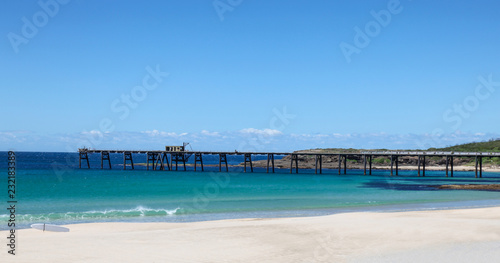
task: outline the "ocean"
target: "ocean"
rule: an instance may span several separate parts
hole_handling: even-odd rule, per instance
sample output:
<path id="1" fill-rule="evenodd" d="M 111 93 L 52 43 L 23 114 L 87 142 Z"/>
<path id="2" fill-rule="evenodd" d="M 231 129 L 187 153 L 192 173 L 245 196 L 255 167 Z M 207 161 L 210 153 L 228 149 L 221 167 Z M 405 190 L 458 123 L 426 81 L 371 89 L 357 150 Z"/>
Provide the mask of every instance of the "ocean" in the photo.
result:
<path id="1" fill-rule="evenodd" d="M 142 163 L 146 162 L 145 156 L 134 156 L 135 170 L 123 170 L 123 156 L 118 154 L 111 154 L 113 169 L 100 170 L 100 157 L 96 154 L 91 157 L 91 169 L 78 169 L 78 153 L 16 152 L 16 190 L 14 200 L 8 196 L 8 165 L 8 152 L 0 152 L 0 170 L 3 175 L 0 184 L 0 200 L 6 208 L 11 204 L 6 201 L 16 200 L 15 220 L 17 228 L 25 228 L 34 223 L 66 224 L 100 222 L 186 222 L 237 218 L 309 216 L 358 211 L 402 211 L 428 209 L 468 208 L 500 205 L 500 196 L 499 192 L 463 190 L 436 190 L 436 184 L 500 183 L 500 173 L 483 172 L 483 178 L 476 179 L 473 172 L 455 172 L 455 178 L 445 177 L 444 171 L 426 171 L 426 177 L 416 177 L 416 171 L 400 171 L 399 176 L 391 176 L 389 171 L 375 170 L 371 176 L 364 176 L 362 170 L 348 170 L 347 175 L 338 175 L 336 170 L 324 170 L 322 174 L 314 174 L 314 170 L 300 170 L 299 174 L 290 174 L 288 169 L 277 169 L 275 173 L 268 173 L 262 168 L 254 168 L 254 173 L 244 173 L 242 167 L 230 167 L 230 172 L 218 172 L 218 166 L 208 166 L 218 164 L 218 157 L 204 157 L 205 172 L 195 172 L 191 165 L 186 172 L 180 166 L 178 171 L 147 171 Z M 3 208 L 0 213 L 0 230 L 8 229 L 7 221 L 11 218 L 9 210 Z M 229 164 L 243 163 L 243 157 L 228 157 Z M 188 163 L 193 162 L 192 156 Z"/>

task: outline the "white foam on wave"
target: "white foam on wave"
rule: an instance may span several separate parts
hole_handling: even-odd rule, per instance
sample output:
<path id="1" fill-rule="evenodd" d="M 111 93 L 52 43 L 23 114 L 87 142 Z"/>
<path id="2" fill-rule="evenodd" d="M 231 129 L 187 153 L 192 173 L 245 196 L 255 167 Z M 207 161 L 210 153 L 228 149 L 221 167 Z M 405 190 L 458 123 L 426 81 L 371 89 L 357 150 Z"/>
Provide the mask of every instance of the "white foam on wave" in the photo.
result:
<path id="1" fill-rule="evenodd" d="M 127 213 L 140 212 L 142 217 L 146 215 L 146 213 L 151 212 L 158 213 L 165 212 L 165 215 L 174 215 L 179 209 L 180 211 L 180 207 L 176 207 L 178 208 L 172 210 L 164 209 L 154 209 L 141 206 L 137 206 L 136 208 L 127 210 L 110 210 L 113 212 L 122 212 Z"/>
<path id="2" fill-rule="evenodd" d="M 162 215 L 164 212 L 166 216 L 177 214 L 176 213 L 182 208 L 178 207 L 174 209 L 155 209 L 142 206 L 138 206 L 132 209 L 125 209 L 123 210 L 113 209 L 101 211 L 90 211 L 80 213 L 82 214 L 100 214 L 104 215 L 113 214 L 130 214 L 139 213 L 140 216 L 153 215 Z"/>
<path id="3" fill-rule="evenodd" d="M 27 214 L 23 215 L 19 215 L 20 221 L 26 221 L 31 222 L 43 220 L 57 220 L 61 219 L 70 220 L 74 220 L 95 219 L 110 218 L 131 217 L 160 216 L 173 216 L 182 208 L 178 207 L 174 209 L 155 209 L 142 206 L 138 206 L 132 209 L 113 209 L 97 211 L 97 210 L 81 212 L 50 213 L 43 215 L 33 215 Z M 6 215 L 0 215 L 0 218 L 8 216 Z"/>

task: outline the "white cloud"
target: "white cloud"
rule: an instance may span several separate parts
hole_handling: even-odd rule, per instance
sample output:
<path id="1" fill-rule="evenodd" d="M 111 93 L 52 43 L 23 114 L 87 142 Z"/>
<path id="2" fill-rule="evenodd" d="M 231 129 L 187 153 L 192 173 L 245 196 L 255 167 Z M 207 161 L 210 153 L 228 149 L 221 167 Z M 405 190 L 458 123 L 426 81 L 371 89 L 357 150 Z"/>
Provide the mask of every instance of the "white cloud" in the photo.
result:
<path id="1" fill-rule="evenodd" d="M 159 131 L 155 129 L 156 130 L 148 131 L 143 131 L 142 133 L 146 134 L 153 137 L 177 137 L 178 135 L 174 132 L 169 132 Z M 182 136 L 182 135 L 183 134 L 179 135 Z"/>
<path id="2" fill-rule="evenodd" d="M 98 135 L 100 137 L 104 136 L 102 135 L 104 134 L 100 131 L 96 130 L 93 130 L 89 131 L 85 131 L 81 132 L 81 134 L 86 135 Z"/>
<path id="3" fill-rule="evenodd" d="M 44 134 L 22 131 L 0 131 L 0 150 L 6 150 L 11 149 L 31 151 L 76 151 L 80 147 L 84 145 L 98 149 L 123 149 L 160 150 L 166 145 L 180 145 L 184 142 L 191 142 L 193 150 L 215 150 L 226 151 L 236 149 L 242 145 L 255 148 L 257 144 L 259 151 L 289 151 L 318 148 L 355 148 L 376 149 L 380 148 L 393 149 L 425 149 L 433 147 L 437 148 L 474 141 L 478 142 L 500 137 L 500 133 L 489 133 L 477 132 L 471 133 L 427 134 L 354 133 L 304 134 L 285 134 L 277 130 L 248 128 L 243 130 L 219 132 L 203 130 L 196 133 L 185 133 L 166 132 L 158 130 L 152 130 L 140 132 L 117 132 L 105 133 L 95 130 L 64 134 Z"/>
<path id="4" fill-rule="evenodd" d="M 255 135 L 272 136 L 282 135 L 283 134 L 281 131 L 273 129 L 263 129 L 261 130 L 253 128 L 248 128 L 240 130 L 240 133 L 245 134 Z"/>
<path id="5" fill-rule="evenodd" d="M 8 141 L 6 140 L 10 139 L 14 139 L 18 137 L 17 136 L 15 133 L 11 132 L 0 132 L 0 139 Z"/>
<path id="6" fill-rule="evenodd" d="M 202 135 L 213 136 L 218 136 L 220 135 L 219 132 L 210 132 L 206 130 L 202 130 L 201 133 Z"/>

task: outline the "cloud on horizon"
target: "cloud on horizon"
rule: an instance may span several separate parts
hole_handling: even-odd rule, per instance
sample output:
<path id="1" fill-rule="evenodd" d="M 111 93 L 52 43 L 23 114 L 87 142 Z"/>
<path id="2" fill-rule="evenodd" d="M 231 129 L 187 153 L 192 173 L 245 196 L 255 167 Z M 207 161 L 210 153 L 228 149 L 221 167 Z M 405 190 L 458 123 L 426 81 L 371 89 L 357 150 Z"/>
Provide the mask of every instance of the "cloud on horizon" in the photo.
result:
<path id="1" fill-rule="evenodd" d="M 271 136 L 275 136 L 284 134 L 280 131 L 275 129 L 263 129 L 261 130 L 253 128 L 248 128 L 240 130 L 240 133 L 247 135 L 252 135 Z"/>

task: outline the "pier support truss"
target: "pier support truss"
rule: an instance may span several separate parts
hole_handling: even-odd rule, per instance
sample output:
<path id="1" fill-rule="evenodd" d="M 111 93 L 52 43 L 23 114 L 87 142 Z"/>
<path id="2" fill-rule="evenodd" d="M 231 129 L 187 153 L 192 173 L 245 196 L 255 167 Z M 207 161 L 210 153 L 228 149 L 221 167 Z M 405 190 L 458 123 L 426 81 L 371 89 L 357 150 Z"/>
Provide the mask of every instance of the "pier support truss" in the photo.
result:
<path id="1" fill-rule="evenodd" d="M 109 169 L 111 169 L 112 168 L 110 159 L 109 152 L 105 151 L 101 152 L 101 169 L 103 169 L 103 164 L 105 160 L 107 160 L 109 165 Z"/>
<path id="2" fill-rule="evenodd" d="M 171 155 L 172 161 L 171 159 L 172 167 L 173 169 L 173 164 L 175 161 L 175 169 L 177 172 L 178 168 L 178 163 L 181 162 L 182 162 L 184 170 L 185 172 L 186 170 L 186 161 L 184 153 L 172 153 Z"/>
<path id="3" fill-rule="evenodd" d="M 244 172 L 246 172 L 247 168 L 247 163 L 251 164 L 250 165 L 251 172 L 253 172 L 253 167 L 251 158 L 251 154 L 249 153 L 245 153 L 244 156 Z"/>
<path id="4" fill-rule="evenodd" d="M 88 169 L 90 169 L 90 166 L 87 152 L 79 152 L 79 168 L 82 168 L 82 160 L 86 160 L 87 166 L 88 164 Z"/>
<path id="5" fill-rule="evenodd" d="M 204 171 L 203 161 L 202 158 L 202 154 L 200 153 L 195 153 L 194 166 L 194 170 L 197 171 L 197 163 L 199 162 L 201 166 L 201 171 Z"/>
<path id="6" fill-rule="evenodd" d="M 168 155 L 166 153 L 158 152 L 147 152 L 147 170 L 149 170 L 149 166 L 151 162 L 152 170 L 165 170 L 165 163 L 167 167 L 167 170 L 171 170 L 170 164 L 168 159 Z"/>
<path id="7" fill-rule="evenodd" d="M 221 172 L 222 168 L 222 163 L 224 163 L 226 168 L 226 172 L 228 172 L 228 170 L 227 155 L 224 153 L 220 153 L 219 156 L 219 172 Z"/>
<path id="8" fill-rule="evenodd" d="M 131 152 L 124 152 L 123 158 L 124 157 L 123 165 L 123 169 L 126 170 L 127 161 L 129 161 L 132 169 L 134 169 L 134 165 L 133 161 L 132 154 Z"/>

